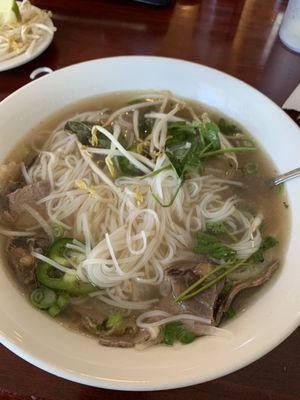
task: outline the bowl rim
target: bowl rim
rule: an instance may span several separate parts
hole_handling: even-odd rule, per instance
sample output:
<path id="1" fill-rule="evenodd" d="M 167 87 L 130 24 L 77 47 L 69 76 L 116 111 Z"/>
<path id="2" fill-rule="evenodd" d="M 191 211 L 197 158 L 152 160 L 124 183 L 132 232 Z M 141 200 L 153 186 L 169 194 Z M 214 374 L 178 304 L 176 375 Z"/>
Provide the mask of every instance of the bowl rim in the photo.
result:
<path id="1" fill-rule="evenodd" d="M 246 366 L 259 359 L 272 350 L 287 338 L 300 324 L 300 311 L 289 324 L 282 335 L 277 337 L 270 342 L 264 349 L 258 348 L 256 352 L 251 353 L 236 365 L 233 365 L 229 368 L 224 368 L 222 372 L 216 374 L 212 373 L 204 377 L 197 377 L 193 376 L 189 379 L 185 377 L 179 377 L 176 382 L 172 381 L 168 382 L 157 381 L 110 381 L 100 377 L 84 376 L 61 367 L 52 363 L 47 362 L 36 356 L 31 352 L 22 349 L 22 345 L 15 344 L 9 337 L 0 330 L 0 342 L 6 347 L 25 360 L 38 367 L 59 377 L 64 378 L 78 383 L 110 389 L 138 391 L 155 390 L 162 390 L 183 387 L 197 384 L 215 379 L 233 372 Z M 193 65 L 194 67 L 206 69 L 208 71 L 213 71 L 240 84 L 246 86 L 274 107 L 275 106 L 277 110 L 288 123 L 297 126 L 295 122 L 275 103 L 262 93 L 248 84 L 226 73 L 204 65 L 189 61 L 168 57 L 135 55 L 125 56 L 109 57 L 90 60 L 64 67 L 48 75 L 43 76 L 25 85 L 14 92 L 4 99 L 0 104 L 0 112 L 2 106 L 14 100 L 17 96 L 35 85 L 39 85 L 40 80 L 44 81 L 52 78 L 53 75 L 57 75 L 64 71 L 66 71 L 83 66 L 87 64 L 108 61 L 118 62 L 118 60 L 124 60 L 129 59 L 133 60 L 150 61 L 154 59 L 158 61 L 165 61 Z"/>

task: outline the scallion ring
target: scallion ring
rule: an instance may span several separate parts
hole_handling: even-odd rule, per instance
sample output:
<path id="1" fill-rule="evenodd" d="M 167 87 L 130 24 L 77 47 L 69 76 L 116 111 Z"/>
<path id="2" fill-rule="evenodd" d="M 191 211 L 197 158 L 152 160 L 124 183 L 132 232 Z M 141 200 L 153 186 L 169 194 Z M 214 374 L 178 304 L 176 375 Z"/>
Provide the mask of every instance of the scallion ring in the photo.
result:
<path id="1" fill-rule="evenodd" d="M 34 290 L 30 295 L 30 302 L 37 308 L 45 310 L 52 306 L 56 301 L 57 297 L 56 293 L 52 290 L 45 287 L 41 287 Z"/>

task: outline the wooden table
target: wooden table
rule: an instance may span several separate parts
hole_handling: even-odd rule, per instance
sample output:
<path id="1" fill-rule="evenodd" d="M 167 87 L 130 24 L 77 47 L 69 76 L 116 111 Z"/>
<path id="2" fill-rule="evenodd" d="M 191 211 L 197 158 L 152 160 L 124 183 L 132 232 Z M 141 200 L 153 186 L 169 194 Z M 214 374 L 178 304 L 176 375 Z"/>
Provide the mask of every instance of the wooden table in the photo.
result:
<path id="1" fill-rule="evenodd" d="M 43 55 L 26 65 L 10 71 L 0 73 L 0 100 L 28 82 L 30 72 L 39 66 L 48 66 L 54 70 L 80 61 L 109 56 L 135 54 L 159 55 L 186 59 L 214 67 L 233 75 L 254 86 L 280 105 L 300 81 L 300 56 L 287 50 L 278 40 L 278 30 L 287 1 L 263 0 L 181 0 L 161 9 L 128 1 L 100 0 L 35 0 L 35 4 L 53 10 L 54 22 L 58 29 L 53 43 Z M 266 356 L 248 367 L 226 377 L 204 384 L 173 391 L 136 393 L 116 392 L 88 387 L 57 378 L 30 365 L 0 346 L 0 399 L 29 400 L 47 399 L 51 400 L 134 399 L 147 400 L 154 399 L 179 400 L 183 399 L 220 400 L 233 399 L 248 400 L 293 400 L 300 399 L 300 331 L 299 329 L 282 344 Z"/>

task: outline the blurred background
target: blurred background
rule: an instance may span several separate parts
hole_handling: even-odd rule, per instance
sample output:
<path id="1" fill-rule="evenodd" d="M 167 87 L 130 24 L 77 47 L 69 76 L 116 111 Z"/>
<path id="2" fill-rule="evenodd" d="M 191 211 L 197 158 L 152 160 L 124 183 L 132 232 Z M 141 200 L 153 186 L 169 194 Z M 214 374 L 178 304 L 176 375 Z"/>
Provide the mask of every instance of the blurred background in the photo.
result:
<path id="1" fill-rule="evenodd" d="M 286 0 L 186 0 L 170 1 L 168 6 L 161 7 L 153 6 L 130 0 L 46 0 L 33 0 L 34 5 L 52 10 L 54 22 L 58 29 L 55 35 L 54 41 L 46 53 L 30 64 L 35 67 L 46 65 L 54 69 L 82 61 L 95 58 L 128 54 L 156 55 L 181 58 L 193 61 L 217 68 L 233 75 L 257 87 L 279 103 L 283 102 L 287 95 L 296 85 L 295 79 L 285 79 L 299 72 L 299 58 L 282 44 L 278 37 L 278 32 L 287 4 Z M 285 77 L 278 80 L 278 76 Z"/>

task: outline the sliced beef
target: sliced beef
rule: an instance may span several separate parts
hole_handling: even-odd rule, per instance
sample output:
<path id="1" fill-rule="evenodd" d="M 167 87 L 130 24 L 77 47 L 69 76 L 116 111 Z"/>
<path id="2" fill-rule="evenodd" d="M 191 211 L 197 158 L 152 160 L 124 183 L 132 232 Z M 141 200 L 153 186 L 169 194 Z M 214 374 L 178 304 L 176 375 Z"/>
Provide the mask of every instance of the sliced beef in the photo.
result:
<path id="1" fill-rule="evenodd" d="M 112 336 L 105 334 L 101 334 L 99 337 L 99 343 L 105 346 L 115 347 L 128 348 L 136 346 L 149 341 L 151 338 L 150 332 L 148 330 L 142 329 L 138 329 L 135 334 L 129 333 L 127 333 L 121 336 Z"/>
<path id="2" fill-rule="evenodd" d="M 167 275 L 170 281 L 172 289 L 171 295 L 164 298 L 159 302 L 157 308 L 171 314 L 190 313 L 209 320 L 212 325 L 218 326 L 220 323 L 224 314 L 228 309 L 238 294 L 242 291 L 248 288 L 259 286 L 263 284 L 270 279 L 279 266 L 279 262 L 275 261 L 268 267 L 263 269 L 261 273 L 253 278 L 246 281 L 234 284 L 225 296 L 222 295 L 222 290 L 225 282 L 221 281 L 208 289 L 202 293 L 191 298 L 174 304 L 173 300 L 184 291 L 200 277 L 210 271 L 213 266 L 208 262 L 203 261 L 195 265 L 189 262 L 182 265 L 173 266 L 166 270 Z"/>
<path id="3" fill-rule="evenodd" d="M 8 193 L 13 190 L 14 190 L 15 185 L 18 185 L 18 183 L 21 179 L 20 164 L 19 164 L 15 162 L 8 162 L 8 163 L 0 165 L 0 191 L 1 195 Z"/>
<path id="4" fill-rule="evenodd" d="M 107 330 L 101 330 L 98 332 L 99 338 L 99 343 L 105 346 L 117 347 L 121 347 L 126 348 L 141 344 L 147 342 L 151 341 L 151 334 L 149 330 L 141 329 L 137 326 L 134 318 L 127 317 L 123 319 L 123 321 Z"/>
<path id="5" fill-rule="evenodd" d="M 129 348 L 138 345 L 150 343 L 157 343 L 161 341 L 161 337 L 157 337 L 153 338 L 148 330 L 138 328 L 135 322 L 134 318 L 125 318 L 121 323 L 116 325 L 109 329 L 106 329 L 104 323 L 107 318 L 105 312 L 98 311 L 94 306 L 79 305 L 75 305 L 74 310 L 81 316 L 81 324 L 91 333 L 99 338 L 99 343 L 104 346 L 113 347 Z"/>
<path id="6" fill-rule="evenodd" d="M 50 190 L 50 186 L 49 182 L 45 181 L 40 181 L 35 183 L 26 185 L 12 192 L 7 195 L 7 207 L 10 211 L 17 212 L 22 210 L 25 203 L 26 204 L 35 206 L 36 202 L 49 194 Z"/>
<path id="7" fill-rule="evenodd" d="M 1 205 L 0 208 L 0 221 L 2 224 L 11 226 L 17 222 L 19 216 L 17 212 L 12 211 L 7 208 L 1 208 Z M 0 201 L 1 203 L 1 199 Z"/>
<path id="8" fill-rule="evenodd" d="M 24 181 L 22 178 L 20 170 L 20 165 L 15 162 L 10 162 L 5 164 L 0 165 L 0 222 L 6 225 L 11 225 L 15 223 L 18 219 L 18 215 L 16 212 L 9 210 L 9 204 L 7 194 L 17 190 L 24 185 Z"/>
<path id="9" fill-rule="evenodd" d="M 273 262 L 258 275 L 253 278 L 247 280 L 243 282 L 235 284 L 232 288 L 228 293 L 225 298 L 222 299 L 221 303 L 218 307 L 216 311 L 215 318 L 215 325 L 219 325 L 225 312 L 227 311 L 238 294 L 242 291 L 252 287 L 256 287 L 262 285 L 269 280 L 279 267 L 279 261 L 277 260 Z"/>
<path id="10" fill-rule="evenodd" d="M 95 334 L 97 331 L 98 326 L 102 324 L 106 318 L 106 316 L 102 313 L 97 310 L 93 307 L 86 306 L 82 305 L 75 305 L 74 307 L 74 311 L 75 311 L 79 314 L 81 318 L 81 325 L 91 333 Z"/>
<path id="11" fill-rule="evenodd" d="M 179 302 L 175 303 L 173 302 L 174 298 L 174 296 L 172 293 L 168 295 L 161 298 L 159 302 L 157 303 L 155 308 L 159 310 L 167 312 L 169 314 L 175 315 L 178 314 L 183 314 L 181 313 L 186 312 L 182 307 L 182 301 L 180 304 Z"/>
<path id="12" fill-rule="evenodd" d="M 36 260 L 31 254 L 32 250 L 41 253 L 45 252 L 49 245 L 49 239 L 45 237 L 36 237 L 38 238 L 18 239 L 12 239 L 9 243 L 7 249 L 9 263 L 14 270 L 18 278 L 23 284 L 28 285 L 35 283 L 35 274 Z"/>
<path id="13" fill-rule="evenodd" d="M 209 272 L 213 266 L 210 262 L 203 261 L 195 265 L 187 263 L 168 268 L 166 272 L 171 284 L 172 290 L 172 297 L 171 301 L 167 299 L 171 305 L 168 307 L 161 308 L 161 306 L 166 306 L 166 301 L 158 305 L 159 309 L 162 309 L 173 314 L 184 313 L 190 313 L 206 319 L 212 322 L 214 318 L 214 309 L 219 294 L 223 286 L 223 282 L 217 285 L 214 285 L 202 293 L 184 301 L 179 302 L 174 305 L 172 304 L 172 300 L 184 291 L 200 277 Z"/>
<path id="14" fill-rule="evenodd" d="M 37 237 L 34 239 L 28 239 L 29 243 L 31 244 L 33 249 L 37 252 L 44 254 L 48 248 L 50 244 L 50 241 L 48 237 L 44 236 L 39 236 L 41 237 Z"/>

